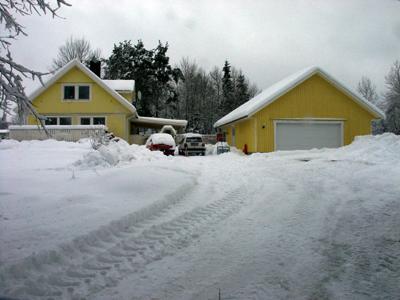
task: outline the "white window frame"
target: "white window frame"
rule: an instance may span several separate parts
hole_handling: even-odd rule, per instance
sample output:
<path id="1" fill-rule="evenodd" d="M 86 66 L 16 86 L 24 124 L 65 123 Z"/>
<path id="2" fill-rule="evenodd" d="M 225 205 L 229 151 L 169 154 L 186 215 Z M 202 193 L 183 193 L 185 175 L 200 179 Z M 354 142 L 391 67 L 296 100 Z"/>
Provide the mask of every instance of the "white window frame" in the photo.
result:
<path id="1" fill-rule="evenodd" d="M 92 85 L 88 83 L 72 84 L 65 83 L 61 85 L 62 92 L 61 90 L 62 100 L 64 102 L 86 102 L 91 101 L 92 97 Z M 79 87 L 81 86 L 88 86 L 89 88 L 89 99 L 79 99 Z M 65 90 L 64 88 L 68 86 L 74 86 L 74 90 L 75 98 L 73 99 L 65 99 Z"/>
<path id="2" fill-rule="evenodd" d="M 312 123 L 325 124 L 340 124 L 341 128 L 341 146 L 345 145 L 344 144 L 344 121 L 346 120 L 340 119 L 289 119 L 283 119 L 281 120 L 273 120 L 274 126 L 274 151 L 277 151 L 276 146 L 277 148 L 277 136 L 276 132 L 277 128 L 277 124 L 282 123 L 298 123 L 302 124 L 306 123 L 308 124 Z"/>
<path id="3" fill-rule="evenodd" d="M 73 120 L 72 116 L 57 116 L 47 115 L 44 117 L 49 118 L 56 118 L 57 120 L 57 124 L 55 125 L 60 126 L 71 126 L 73 122 Z M 60 125 L 60 118 L 70 118 L 71 120 L 71 125 Z M 48 125 L 46 126 L 50 126 L 52 125 Z"/>
<path id="4" fill-rule="evenodd" d="M 103 125 L 107 126 L 107 116 L 97 115 L 95 116 L 79 116 L 79 125 L 81 125 L 81 119 L 84 118 L 89 118 L 90 120 L 90 125 L 93 125 L 94 118 L 104 118 L 105 120 L 105 124 Z"/>

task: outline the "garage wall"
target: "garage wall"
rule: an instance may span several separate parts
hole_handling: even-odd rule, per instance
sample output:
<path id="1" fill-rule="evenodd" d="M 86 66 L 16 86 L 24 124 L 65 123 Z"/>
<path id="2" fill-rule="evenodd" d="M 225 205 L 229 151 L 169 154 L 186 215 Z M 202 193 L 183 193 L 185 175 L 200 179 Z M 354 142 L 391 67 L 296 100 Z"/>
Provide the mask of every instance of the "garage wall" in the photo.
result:
<path id="1" fill-rule="evenodd" d="M 232 145 L 232 141 L 231 136 L 233 126 L 235 128 L 236 142 L 236 148 L 242 150 L 244 149 L 244 145 L 247 144 L 248 152 L 257 152 L 255 145 L 256 145 L 255 140 L 255 119 L 249 119 L 230 125 L 223 127 L 223 129 L 226 133 L 227 141 L 229 145 Z"/>
<path id="2" fill-rule="evenodd" d="M 274 151 L 274 125 L 272 121 L 282 119 L 309 118 L 321 118 L 342 119 L 344 123 L 344 145 L 348 144 L 352 142 L 355 136 L 360 135 L 371 134 L 371 120 L 375 118 L 367 111 L 342 92 L 328 82 L 317 74 L 316 74 L 301 84 L 278 99 L 270 105 L 255 114 L 253 117 L 256 123 L 257 152 L 267 152 Z M 246 141 L 252 141 L 252 148 L 255 148 L 253 133 L 238 135 L 236 140 L 238 145 L 242 144 Z M 236 130 L 237 134 L 240 131 Z"/>

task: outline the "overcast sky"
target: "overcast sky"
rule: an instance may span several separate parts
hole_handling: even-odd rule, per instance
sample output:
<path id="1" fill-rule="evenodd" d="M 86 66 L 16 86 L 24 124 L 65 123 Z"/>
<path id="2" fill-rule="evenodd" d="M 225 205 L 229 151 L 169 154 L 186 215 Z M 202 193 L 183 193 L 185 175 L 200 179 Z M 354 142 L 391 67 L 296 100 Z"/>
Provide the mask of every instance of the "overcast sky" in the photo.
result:
<path id="1" fill-rule="evenodd" d="M 100 48 L 104 57 L 109 57 L 114 44 L 124 40 L 143 40 L 146 48 L 154 48 L 159 40 L 169 43 L 170 47 L 168 53 L 173 64 L 178 63 L 181 58 L 186 56 L 194 60 L 205 69 L 210 70 L 215 64 L 221 67 L 226 59 L 234 66 L 243 70 L 247 77 L 262 89 L 290 74 L 309 65 L 318 65 L 349 86 L 354 88 L 363 74 L 369 77 L 376 83 L 379 92 L 384 91 L 384 78 L 393 62 L 400 57 L 400 0 L 364 0 L 254 1 L 214 0 L 210 1 L 120 0 L 69 0 L 73 7 L 64 7 L 58 12 L 63 18 L 53 19 L 49 16 L 20 18 L 21 23 L 26 27 L 27 37 L 22 37 L 12 45 L 12 50 L 16 60 L 36 70 L 45 71 L 51 64 L 51 60 L 56 56 L 58 47 L 71 35 L 88 39 L 94 48 Z M 32 83 L 27 83 L 28 90 L 32 90 Z"/>

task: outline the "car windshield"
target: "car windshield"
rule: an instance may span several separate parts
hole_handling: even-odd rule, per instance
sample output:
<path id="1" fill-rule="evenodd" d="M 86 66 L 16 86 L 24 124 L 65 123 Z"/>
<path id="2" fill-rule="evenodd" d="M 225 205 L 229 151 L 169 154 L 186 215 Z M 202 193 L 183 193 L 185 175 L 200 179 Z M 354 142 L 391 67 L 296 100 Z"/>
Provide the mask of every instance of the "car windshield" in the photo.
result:
<path id="1" fill-rule="evenodd" d="M 186 140 L 186 142 L 191 142 L 191 143 L 195 142 L 200 143 L 202 142 L 202 138 L 200 137 L 187 137 Z"/>

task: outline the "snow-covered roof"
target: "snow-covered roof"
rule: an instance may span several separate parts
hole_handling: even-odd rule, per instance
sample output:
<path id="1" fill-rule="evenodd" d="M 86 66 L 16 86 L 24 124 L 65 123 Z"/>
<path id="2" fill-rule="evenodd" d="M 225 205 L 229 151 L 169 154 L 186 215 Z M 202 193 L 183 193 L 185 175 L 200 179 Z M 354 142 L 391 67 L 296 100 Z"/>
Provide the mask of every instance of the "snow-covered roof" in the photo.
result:
<path id="1" fill-rule="evenodd" d="M 131 92 L 134 90 L 135 82 L 134 80 L 124 80 L 120 79 L 116 80 L 103 80 L 105 79 L 101 80 L 108 86 L 112 89 L 118 91 L 127 91 Z"/>
<path id="2" fill-rule="evenodd" d="M 128 101 L 105 83 L 95 74 L 88 68 L 78 60 L 72 60 L 61 68 L 48 80 L 31 94 L 28 98 L 32 101 L 53 84 L 70 70 L 74 67 L 76 67 L 79 69 L 105 90 L 132 113 L 136 114 L 136 108 Z"/>
<path id="3" fill-rule="evenodd" d="M 220 119 L 214 124 L 214 127 L 219 127 L 238 120 L 248 118 L 263 108 L 274 102 L 276 100 L 281 96 L 297 86 L 312 76 L 318 74 L 338 88 L 376 117 L 381 118 L 385 117 L 384 113 L 378 108 L 360 95 L 337 80 L 319 67 L 313 66 L 314 67 L 309 67 L 293 74 L 274 84 L 231 112 Z"/>
<path id="4" fill-rule="evenodd" d="M 131 120 L 135 123 L 148 123 L 160 125 L 169 125 L 182 127 L 186 127 L 187 123 L 187 120 L 169 119 L 161 118 L 149 117 L 145 117 L 139 116 L 136 118 Z"/>

